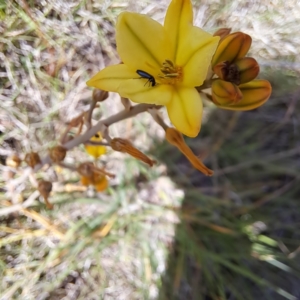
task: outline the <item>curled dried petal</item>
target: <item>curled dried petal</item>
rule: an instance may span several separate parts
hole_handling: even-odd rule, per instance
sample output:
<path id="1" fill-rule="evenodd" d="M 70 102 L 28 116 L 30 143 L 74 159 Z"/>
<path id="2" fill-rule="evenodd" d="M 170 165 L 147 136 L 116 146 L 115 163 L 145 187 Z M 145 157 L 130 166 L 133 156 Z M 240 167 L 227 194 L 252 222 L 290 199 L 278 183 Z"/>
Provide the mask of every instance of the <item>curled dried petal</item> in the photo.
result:
<path id="1" fill-rule="evenodd" d="M 113 150 L 120 152 L 128 153 L 130 155 L 144 162 L 150 166 L 152 167 L 155 162 L 156 161 L 152 160 L 143 153 L 137 149 L 127 140 L 119 138 L 113 138 L 110 143 Z"/>
<path id="2" fill-rule="evenodd" d="M 207 176 L 211 176 L 213 175 L 213 171 L 206 167 L 199 159 L 186 144 L 181 133 L 179 132 L 174 128 L 167 128 L 166 131 L 166 140 L 172 145 L 176 147 L 183 153 L 193 166 L 195 168 Z"/>

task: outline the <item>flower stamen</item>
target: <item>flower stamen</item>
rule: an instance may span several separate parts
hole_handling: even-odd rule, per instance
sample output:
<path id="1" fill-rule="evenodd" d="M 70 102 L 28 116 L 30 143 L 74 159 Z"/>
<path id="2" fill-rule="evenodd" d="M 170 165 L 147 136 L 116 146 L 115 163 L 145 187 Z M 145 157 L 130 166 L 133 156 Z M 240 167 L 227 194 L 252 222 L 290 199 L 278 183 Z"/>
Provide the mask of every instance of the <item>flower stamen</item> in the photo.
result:
<path id="1" fill-rule="evenodd" d="M 160 69 L 163 74 L 161 75 L 160 73 L 158 76 L 162 81 L 163 84 L 172 84 L 172 85 L 176 84 L 181 81 L 182 81 L 182 67 L 177 66 L 171 61 L 167 59 L 162 63 L 162 68 L 160 68 Z"/>

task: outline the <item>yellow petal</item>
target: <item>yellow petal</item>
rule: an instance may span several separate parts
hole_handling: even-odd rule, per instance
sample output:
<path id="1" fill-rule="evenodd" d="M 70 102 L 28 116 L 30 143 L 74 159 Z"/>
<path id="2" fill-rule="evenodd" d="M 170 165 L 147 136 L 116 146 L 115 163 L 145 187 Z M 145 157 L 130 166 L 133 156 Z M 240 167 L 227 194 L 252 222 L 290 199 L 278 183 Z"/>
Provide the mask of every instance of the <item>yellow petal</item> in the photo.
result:
<path id="1" fill-rule="evenodd" d="M 170 56 L 170 46 L 167 40 L 163 26 L 149 17 L 138 13 L 123 12 L 119 15 L 116 27 L 116 36 L 117 50 L 124 64 L 128 65 L 133 71 L 142 70 L 151 74 L 155 77 L 159 74 L 161 66 L 164 60 Z"/>
<path id="2" fill-rule="evenodd" d="M 119 89 L 119 93 L 124 97 L 128 98 L 134 102 L 139 103 L 143 103 L 161 105 L 165 105 L 169 103 L 171 99 L 172 95 L 173 87 L 170 85 L 166 85 L 158 84 L 153 87 L 148 85 L 147 82 L 145 84 L 145 79 L 135 80 L 127 81 L 126 84 L 122 84 Z"/>
<path id="3" fill-rule="evenodd" d="M 171 47 L 172 51 L 172 55 L 169 57 L 165 57 L 173 61 L 176 61 L 177 49 L 178 46 L 185 37 L 185 33 L 187 32 L 187 28 L 193 24 L 193 14 L 192 5 L 190 0 L 173 0 L 170 4 L 166 13 L 164 24 L 164 28 L 166 29 Z"/>
<path id="4" fill-rule="evenodd" d="M 243 96 L 238 86 L 230 82 L 225 81 L 218 79 L 213 81 L 212 86 L 212 94 L 213 100 L 215 104 L 220 105 L 232 106 L 241 101 L 243 97 Z"/>
<path id="5" fill-rule="evenodd" d="M 214 37 L 210 34 L 197 27 L 189 26 L 186 31 L 183 40 L 182 38 L 179 45 L 178 43 L 178 49 L 176 61 L 175 60 L 176 65 L 181 66 L 183 71 L 183 78 L 182 85 L 189 87 L 194 87 L 202 85 L 207 75 L 208 69 L 210 65 L 212 57 L 214 54 L 219 42 L 219 37 Z"/>
<path id="6" fill-rule="evenodd" d="M 96 159 L 102 155 L 104 155 L 107 151 L 106 152 L 106 147 L 101 145 L 97 145 L 85 144 L 84 146 L 87 153 L 92 156 Z M 102 141 L 102 137 L 100 133 L 98 133 L 90 139 L 91 141 L 98 142 Z"/>
<path id="7" fill-rule="evenodd" d="M 115 65 L 109 66 L 103 69 L 90 79 L 86 84 L 91 87 L 97 88 L 102 90 L 114 92 L 118 92 L 119 88 L 122 83 L 126 84 L 127 80 L 130 80 L 134 78 L 139 78 L 140 76 L 133 70 L 129 69 L 127 65 L 121 64 L 117 64 L 119 65 Z"/>
<path id="8" fill-rule="evenodd" d="M 198 135 L 201 127 L 202 113 L 203 107 L 201 98 L 196 89 L 192 88 L 178 87 L 179 88 L 174 88 L 171 101 L 166 107 L 167 107 L 168 114 L 171 121 L 178 131 L 190 137 L 194 137 Z"/>
<path id="9" fill-rule="evenodd" d="M 245 57 L 241 59 L 240 59 L 234 63 L 238 67 L 240 75 L 240 83 L 245 83 L 254 80 L 257 76 L 259 72 L 259 66 L 257 62 L 254 58 L 249 57 Z"/>
<path id="10" fill-rule="evenodd" d="M 243 95 L 243 99 L 240 102 L 233 105 L 216 105 L 219 107 L 224 109 L 233 110 L 238 110 L 242 111 L 254 109 L 260 106 L 266 102 L 269 98 L 271 94 L 272 90 L 271 84 L 266 80 L 253 80 L 253 81 L 243 84 L 239 85 L 239 89 L 240 89 Z"/>
<path id="11" fill-rule="evenodd" d="M 249 50 L 251 45 L 252 40 L 250 36 L 241 32 L 237 32 L 229 35 L 224 38 L 220 43 L 216 51 L 212 60 L 212 65 L 213 67 L 217 64 L 224 61 L 228 61 L 231 63 L 245 56 Z"/>

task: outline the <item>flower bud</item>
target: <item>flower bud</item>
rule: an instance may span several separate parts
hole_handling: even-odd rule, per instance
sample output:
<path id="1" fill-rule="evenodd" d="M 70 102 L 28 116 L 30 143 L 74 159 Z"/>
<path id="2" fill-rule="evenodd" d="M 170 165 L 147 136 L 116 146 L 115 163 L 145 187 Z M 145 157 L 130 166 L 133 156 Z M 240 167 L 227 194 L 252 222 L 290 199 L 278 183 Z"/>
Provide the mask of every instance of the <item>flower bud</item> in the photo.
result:
<path id="1" fill-rule="evenodd" d="M 269 98 L 271 94 L 272 90 L 271 84 L 266 80 L 254 80 L 247 83 L 239 85 L 239 88 L 244 98 L 239 102 L 234 104 L 230 103 L 225 103 L 221 104 L 215 103 L 218 107 L 225 109 L 243 111 L 255 109 L 265 103 Z"/>
<path id="2" fill-rule="evenodd" d="M 48 200 L 48 198 L 52 190 L 52 183 L 48 181 L 42 180 L 38 182 L 38 190 L 41 195 L 44 199 L 46 205 L 48 209 L 52 209 L 53 207 L 53 206 Z"/>
<path id="3" fill-rule="evenodd" d="M 33 168 L 37 165 L 41 163 L 41 160 L 38 154 L 39 153 L 33 152 L 29 153 L 28 152 L 25 156 L 25 159 L 24 159 L 28 166 L 31 166 L 29 167 Z"/>
<path id="4" fill-rule="evenodd" d="M 213 81 L 212 86 L 212 95 L 213 101 L 215 104 L 222 105 L 226 105 L 228 106 L 233 105 L 241 101 L 243 97 L 243 96 L 238 86 L 230 82 L 225 81 L 218 79 Z"/>
<path id="5" fill-rule="evenodd" d="M 266 80 L 253 80 L 247 83 L 243 84 L 242 83 L 239 87 L 243 95 L 243 98 L 241 102 L 236 105 L 234 105 L 235 109 L 242 110 L 249 110 L 254 109 L 260 106 L 266 102 L 269 98 L 271 94 L 272 90 L 272 88 L 270 82 Z"/>
<path id="6" fill-rule="evenodd" d="M 129 141 L 124 139 L 119 138 L 115 138 L 113 139 L 112 139 L 110 144 L 111 144 L 112 149 L 119 152 L 123 152 L 127 153 L 132 156 L 144 162 L 150 166 L 152 167 L 155 162 L 156 161 L 152 160 L 143 153 L 134 147 L 132 145 Z"/>
<path id="7" fill-rule="evenodd" d="M 252 38 L 248 35 L 241 32 L 237 32 L 228 35 L 221 41 L 213 57 L 212 61 L 212 65 L 213 67 L 217 64 L 224 61 L 227 61 L 231 63 L 245 56 L 249 50 L 250 46 L 251 46 Z"/>
<path id="8" fill-rule="evenodd" d="M 240 81 L 241 84 L 254 80 L 257 76 L 259 72 L 259 66 L 257 62 L 254 58 L 249 57 L 245 57 L 236 61 L 235 64 L 237 67 L 239 71 L 239 75 Z"/>
<path id="9" fill-rule="evenodd" d="M 176 147 L 183 153 L 193 166 L 195 168 L 207 176 L 211 176 L 213 175 L 213 171 L 206 167 L 199 159 L 186 144 L 181 133 L 174 128 L 167 128 L 166 131 L 166 140 L 172 145 Z"/>
<path id="10" fill-rule="evenodd" d="M 59 145 L 54 147 L 50 149 L 49 150 L 49 155 L 51 159 L 54 163 L 58 163 L 64 160 L 64 159 L 66 155 L 67 149 L 62 146 Z"/>

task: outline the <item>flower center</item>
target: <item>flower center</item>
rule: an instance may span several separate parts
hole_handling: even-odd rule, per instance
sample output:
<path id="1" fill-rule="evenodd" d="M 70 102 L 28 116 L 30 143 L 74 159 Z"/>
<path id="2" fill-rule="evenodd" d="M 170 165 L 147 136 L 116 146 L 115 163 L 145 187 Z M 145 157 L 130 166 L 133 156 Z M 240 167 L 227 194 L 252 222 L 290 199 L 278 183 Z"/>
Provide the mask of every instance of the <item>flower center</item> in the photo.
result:
<path id="1" fill-rule="evenodd" d="M 231 82 L 237 85 L 241 84 L 240 83 L 240 72 L 238 66 L 235 64 L 230 64 L 230 62 L 226 61 L 224 63 L 224 67 L 222 68 L 222 72 L 224 80 L 227 81 Z"/>
<path id="2" fill-rule="evenodd" d="M 182 81 L 183 76 L 182 67 L 174 65 L 174 63 L 170 60 L 166 59 L 162 64 L 162 66 L 160 69 L 163 74 L 159 74 L 158 76 L 162 84 L 169 84 L 174 85 Z"/>

